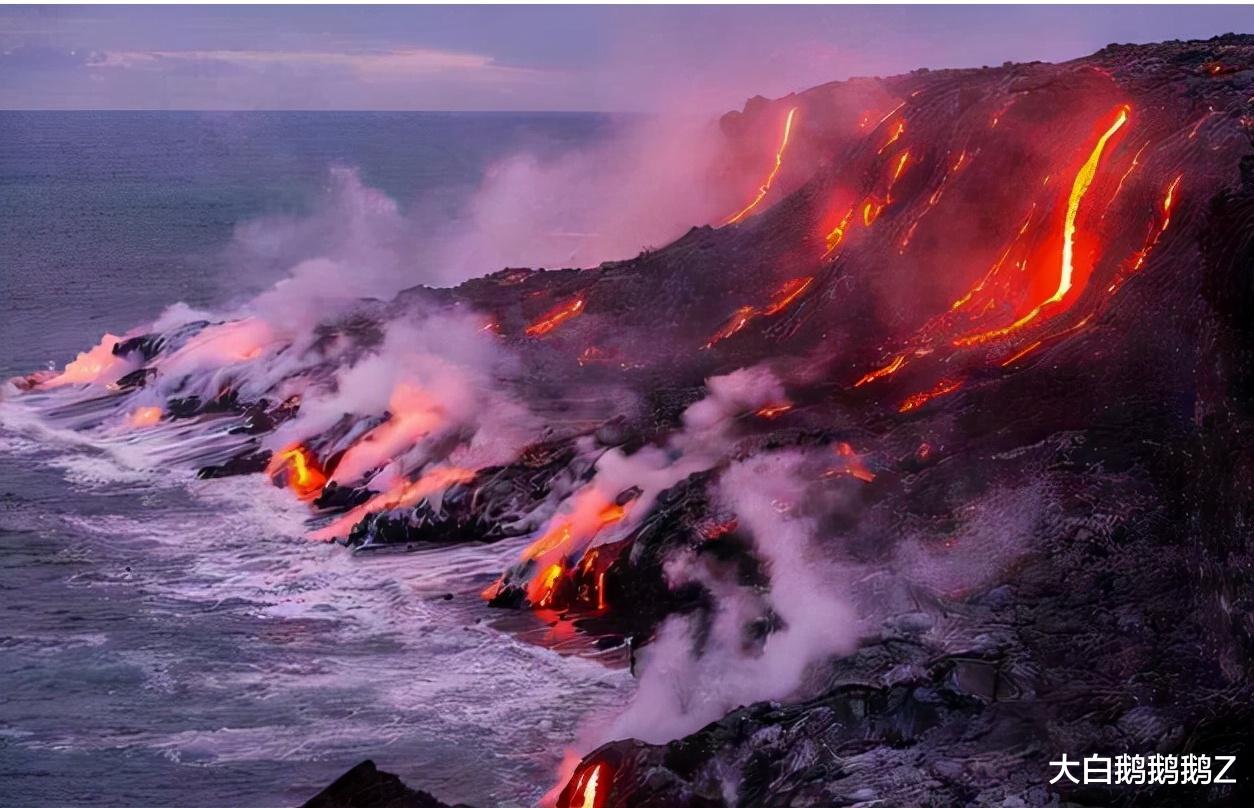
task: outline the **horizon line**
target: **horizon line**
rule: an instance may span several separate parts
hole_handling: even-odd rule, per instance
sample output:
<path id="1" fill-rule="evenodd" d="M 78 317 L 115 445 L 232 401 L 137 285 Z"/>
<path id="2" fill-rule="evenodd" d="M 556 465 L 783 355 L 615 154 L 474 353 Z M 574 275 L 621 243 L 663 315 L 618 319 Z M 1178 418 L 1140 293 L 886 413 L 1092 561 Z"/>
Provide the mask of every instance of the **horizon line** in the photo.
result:
<path id="1" fill-rule="evenodd" d="M 247 112 L 270 113 L 364 113 L 449 114 L 652 114 L 646 110 L 548 109 L 397 109 L 382 108 L 371 109 L 335 108 L 176 108 L 96 107 L 66 108 L 44 107 L 0 107 L 0 112 L 41 112 L 62 113 L 98 112 L 159 113 L 167 112 L 190 113 L 238 113 Z"/>

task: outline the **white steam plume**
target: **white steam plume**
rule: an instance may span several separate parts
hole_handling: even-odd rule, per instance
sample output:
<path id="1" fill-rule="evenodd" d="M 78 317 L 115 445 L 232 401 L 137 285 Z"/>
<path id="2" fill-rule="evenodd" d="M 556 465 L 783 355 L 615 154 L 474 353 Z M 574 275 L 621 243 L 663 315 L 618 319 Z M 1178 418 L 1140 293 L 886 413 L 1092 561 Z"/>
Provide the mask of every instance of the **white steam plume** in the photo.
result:
<path id="1" fill-rule="evenodd" d="M 758 701 L 787 698 L 798 689 L 809 666 L 853 649 L 860 631 L 858 619 L 838 585 L 839 573 L 815 553 L 815 519 L 802 514 L 807 484 L 796 472 L 803 459 L 797 452 L 757 456 L 730 466 L 719 485 L 719 496 L 734 511 L 742 528 L 753 538 L 754 549 L 765 564 L 770 585 L 763 598 L 707 575 L 700 566 L 680 558 L 668 570 L 677 582 L 687 577 L 702 580 L 713 590 L 717 604 L 710 632 L 697 650 L 690 617 L 670 617 L 660 629 L 655 642 L 642 651 L 639 689 L 630 706 L 609 728 L 605 739 L 633 737 L 657 744 L 692 732 L 739 706 Z M 760 646 L 746 644 L 746 625 L 765 616 L 763 608 L 769 608 L 781 623 Z"/>

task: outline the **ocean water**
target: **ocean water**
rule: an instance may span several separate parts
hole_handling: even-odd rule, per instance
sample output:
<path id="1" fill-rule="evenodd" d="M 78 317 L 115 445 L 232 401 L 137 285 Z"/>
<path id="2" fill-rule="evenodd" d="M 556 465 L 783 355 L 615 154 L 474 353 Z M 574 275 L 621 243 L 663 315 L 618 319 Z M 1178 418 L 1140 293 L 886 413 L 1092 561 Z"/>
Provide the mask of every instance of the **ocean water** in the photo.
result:
<path id="1" fill-rule="evenodd" d="M 567 113 L 306 113 L 0 112 L 0 312 L 0 374 L 6 376 L 72 358 L 107 330 L 127 329 L 179 299 L 198 307 L 238 297 L 240 276 L 230 271 L 228 245 L 237 226 L 262 217 L 306 212 L 328 185 L 331 166 L 355 167 L 365 185 L 382 190 L 404 208 L 419 202 L 455 214 L 493 161 L 522 150 L 543 157 L 588 144 L 607 134 L 613 121 L 602 115 Z"/>
<path id="2" fill-rule="evenodd" d="M 189 469 L 169 468 L 126 438 L 90 438 L 50 427 L 12 400 L 0 402 L 0 792 L 0 806 L 285 806 L 298 804 L 365 757 L 447 800 L 486 806 L 530 805 L 546 789 L 582 715 L 622 704 L 631 682 L 622 668 L 581 654 L 560 655 L 542 643 L 547 627 L 512 621 L 507 631 L 476 595 L 520 549 L 519 543 L 412 552 L 403 556 L 362 556 L 302 539 L 303 506 L 256 477 L 197 482 Z M 0 377 L 64 362 L 109 330 L 120 333 L 180 299 L 196 307 L 219 304 L 240 291 L 225 283 L 234 228 L 259 216 L 302 213 L 325 187 L 330 166 L 349 165 L 404 206 L 418 199 L 456 212 L 492 161 L 516 149 L 560 151 L 602 138 L 609 122 L 591 115 L 239 113 L 0 113 Z"/>

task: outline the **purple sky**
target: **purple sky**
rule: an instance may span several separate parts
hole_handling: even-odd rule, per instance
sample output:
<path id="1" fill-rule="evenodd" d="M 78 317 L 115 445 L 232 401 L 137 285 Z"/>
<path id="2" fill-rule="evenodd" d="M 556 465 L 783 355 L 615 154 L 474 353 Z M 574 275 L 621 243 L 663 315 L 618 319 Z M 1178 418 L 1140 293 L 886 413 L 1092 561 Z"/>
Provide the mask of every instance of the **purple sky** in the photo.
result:
<path id="1" fill-rule="evenodd" d="M 1254 33 L 1254 9 L 1248 6 L 958 7 L 927 6 L 869 7 L 448 7 L 0 7 L 0 108 L 573 110 L 649 110 L 680 103 L 707 111 L 739 107 L 750 94 L 775 95 L 854 75 L 889 75 L 920 67 L 958 67 L 1031 60 L 1059 61 L 1088 53 L 1108 43 L 1206 37 L 1230 31 Z"/>

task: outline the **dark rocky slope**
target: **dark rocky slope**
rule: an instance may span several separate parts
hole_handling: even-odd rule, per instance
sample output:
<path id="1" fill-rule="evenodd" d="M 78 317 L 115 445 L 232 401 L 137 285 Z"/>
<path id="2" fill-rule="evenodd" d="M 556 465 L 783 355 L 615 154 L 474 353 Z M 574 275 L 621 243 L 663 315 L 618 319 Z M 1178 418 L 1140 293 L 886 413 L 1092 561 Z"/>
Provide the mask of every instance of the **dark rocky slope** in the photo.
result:
<path id="1" fill-rule="evenodd" d="M 1096 96 L 1127 99 L 1134 110 L 1146 110 L 1159 183 L 1178 171 L 1192 187 L 1168 233 L 1125 285 L 1114 262 L 1101 282 L 1102 257 L 1057 341 L 1034 334 L 1038 354 L 1004 368 L 984 355 L 951 354 L 945 376 L 965 379 L 958 391 L 900 415 L 884 414 L 879 401 L 851 401 L 892 465 L 871 484 L 888 488 L 862 515 L 858 533 L 875 539 L 863 552 L 890 558 L 895 541 L 922 529 L 942 548 L 967 510 L 999 485 L 1048 487 L 1022 555 L 995 576 L 947 591 L 910 592 L 906 605 L 855 653 L 816 673 L 805 701 L 747 706 L 687 738 L 660 746 L 618 740 L 591 753 L 583 767 L 604 764 L 614 775 L 604 805 L 1047 805 L 1246 805 L 1254 802 L 1251 583 L 1251 332 L 1254 243 L 1254 154 L 1250 148 L 1254 39 L 1230 36 L 1206 42 L 1111 48 L 1071 64 L 910 76 L 896 81 L 900 95 L 941 93 L 929 107 L 961 108 L 960 97 L 994 105 L 1013 87 L 1069 115 Z M 1071 756 L 1163 753 L 1236 755 L 1236 786 L 1046 786 L 1055 771 L 1046 764 L 1065 752 Z M 845 321 L 854 345 L 866 309 L 841 316 L 850 296 L 831 294 L 808 305 L 834 331 Z M 895 270 L 891 256 L 860 277 L 856 265 L 845 268 L 850 291 L 880 283 Z M 814 180 L 761 218 L 785 219 L 822 180 Z M 1128 222 L 1104 237 L 1128 248 L 1138 229 Z M 921 465 L 909 450 L 921 441 L 941 448 Z M 1011 203 L 1002 188 L 989 188 L 998 210 Z M 909 301 L 889 314 L 908 323 Z"/>

